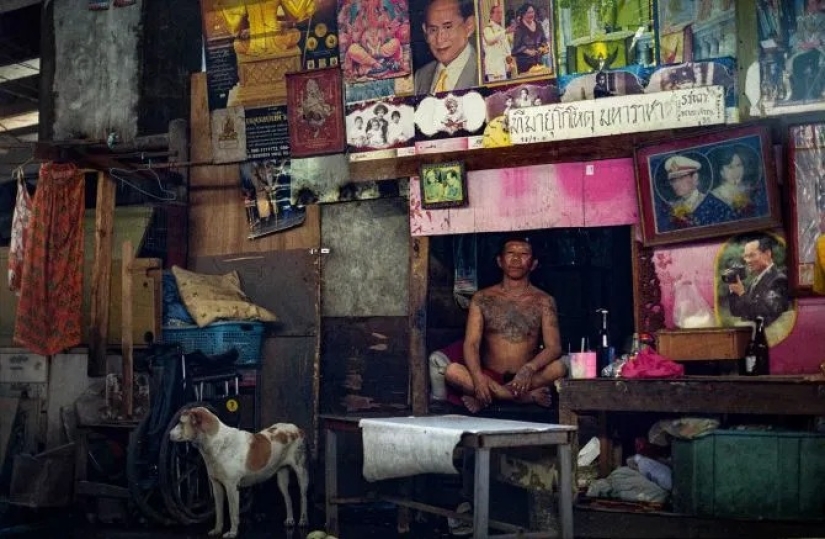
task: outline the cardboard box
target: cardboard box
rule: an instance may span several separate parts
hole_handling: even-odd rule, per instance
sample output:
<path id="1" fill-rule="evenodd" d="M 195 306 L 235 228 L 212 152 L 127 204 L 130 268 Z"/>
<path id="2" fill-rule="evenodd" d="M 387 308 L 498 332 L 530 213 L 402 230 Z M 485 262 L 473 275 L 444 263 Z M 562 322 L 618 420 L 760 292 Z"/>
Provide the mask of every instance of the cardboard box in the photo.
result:
<path id="1" fill-rule="evenodd" d="M 657 334 L 657 351 L 662 355 L 670 359 L 679 361 L 700 360 L 736 360 L 744 357 L 751 335 L 752 329 L 748 327 L 718 328 L 661 330 Z"/>

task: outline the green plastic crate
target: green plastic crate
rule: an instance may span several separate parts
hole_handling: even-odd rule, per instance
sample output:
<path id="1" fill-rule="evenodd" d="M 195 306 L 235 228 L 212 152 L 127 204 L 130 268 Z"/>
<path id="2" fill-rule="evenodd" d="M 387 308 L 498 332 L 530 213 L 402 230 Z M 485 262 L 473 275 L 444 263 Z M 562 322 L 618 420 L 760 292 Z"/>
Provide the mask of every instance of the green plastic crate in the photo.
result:
<path id="1" fill-rule="evenodd" d="M 825 434 L 805 432 L 788 432 L 729 430 L 716 430 L 708 436 L 689 441 L 673 440 L 673 503 L 675 511 L 689 515 L 778 520 L 817 520 L 825 518 Z"/>

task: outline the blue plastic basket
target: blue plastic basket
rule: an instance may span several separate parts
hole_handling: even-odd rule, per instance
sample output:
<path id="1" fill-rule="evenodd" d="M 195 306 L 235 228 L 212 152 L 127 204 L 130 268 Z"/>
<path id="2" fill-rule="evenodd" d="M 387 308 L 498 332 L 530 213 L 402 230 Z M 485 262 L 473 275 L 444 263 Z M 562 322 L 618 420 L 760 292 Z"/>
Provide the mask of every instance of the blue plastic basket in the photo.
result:
<path id="1" fill-rule="evenodd" d="M 261 347 L 264 330 L 264 324 L 260 322 L 217 322 L 201 328 L 194 326 L 164 326 L 163 331 L 163 341 L 167 343 L 179 343 L 185 354 L 198 350 L 208 355 L 220 354 L 234 348 L 240 353 L 236 364 L 257 364 L 260 360 Z"/>

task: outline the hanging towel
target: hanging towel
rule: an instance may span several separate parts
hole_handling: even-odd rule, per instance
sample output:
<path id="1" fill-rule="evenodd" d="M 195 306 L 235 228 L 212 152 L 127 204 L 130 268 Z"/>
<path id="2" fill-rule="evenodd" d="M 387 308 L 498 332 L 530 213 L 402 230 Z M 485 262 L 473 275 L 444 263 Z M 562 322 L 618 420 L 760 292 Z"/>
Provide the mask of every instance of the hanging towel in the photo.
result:
<path id="1" fill-rule="evenodd" d="M 85 201 L 85 178 L 75 165 L 44 163 L 40 169 L 38 186 L 34 196 L 30 224 L 26 238 L 26 254 L 23 265 L 20 294 L 15 325 L 14 340 L 34 352 L 44 355 L 51 355 L 82 342 L 82 275 L 84 259 L 84 238 L 83 221 Z"/>
<path id="2" fill-rule="evenodd" d="M 32 203 L 21 170 L 17 178 L 17 195 L 13 215 L 8 262 L 8 272 L 9 290 L 19 295 L 21 277 L 25 255 L 26 235 L 30 220 Z"/>

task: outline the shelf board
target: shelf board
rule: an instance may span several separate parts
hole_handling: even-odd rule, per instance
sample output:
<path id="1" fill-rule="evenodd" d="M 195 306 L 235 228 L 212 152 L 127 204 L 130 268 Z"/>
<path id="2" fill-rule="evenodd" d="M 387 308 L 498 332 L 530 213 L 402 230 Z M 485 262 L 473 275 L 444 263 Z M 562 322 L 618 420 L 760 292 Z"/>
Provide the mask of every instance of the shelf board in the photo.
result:
<path id="1" fill-rule="evenodd" d="M 433 153 L 353 162 L 349 163 L 350 181 L 373 181 L 416 176 L 421 163 L 436 163 L 460 160 L 464 162 L 466 171 L 485 170 L 547 164 L 578 162 L 633 157 L 635 148 L 641 145 L 705 133 L 709 130 L 725 129 L 726 125 L 664 130 L 529 144 L 514 145 L 506 147 L 439 153 Z M 736 124 L 737 128 L 745 124 Z"/>

